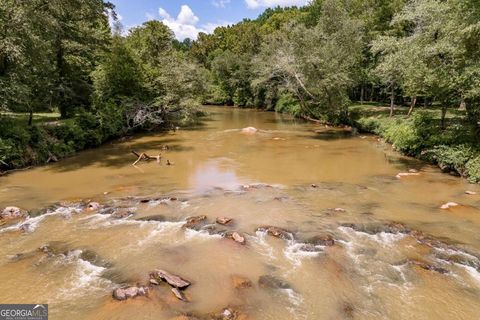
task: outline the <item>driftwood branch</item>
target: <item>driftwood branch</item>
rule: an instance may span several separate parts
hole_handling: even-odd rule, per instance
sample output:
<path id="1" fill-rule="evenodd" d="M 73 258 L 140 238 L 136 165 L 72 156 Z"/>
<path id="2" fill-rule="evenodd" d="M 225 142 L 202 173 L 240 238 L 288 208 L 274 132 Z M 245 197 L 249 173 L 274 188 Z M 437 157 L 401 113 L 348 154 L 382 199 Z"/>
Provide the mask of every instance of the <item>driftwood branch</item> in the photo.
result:
<path id="1" fill-rule="evenodd" d="M 134 166 L 139 162 L 143 160 L 145 161 L 156 160 L 158 164 L 159 163 L 160 163 L 161 156 L 160 154 L 156 156 L 149 156 L 149 155 L 145 153 L 141 153 L 139 154 L 135 151 L 133 150 L 130 152 L 136 156 L 137 156 L 137 160 L 132 164 Z"/>

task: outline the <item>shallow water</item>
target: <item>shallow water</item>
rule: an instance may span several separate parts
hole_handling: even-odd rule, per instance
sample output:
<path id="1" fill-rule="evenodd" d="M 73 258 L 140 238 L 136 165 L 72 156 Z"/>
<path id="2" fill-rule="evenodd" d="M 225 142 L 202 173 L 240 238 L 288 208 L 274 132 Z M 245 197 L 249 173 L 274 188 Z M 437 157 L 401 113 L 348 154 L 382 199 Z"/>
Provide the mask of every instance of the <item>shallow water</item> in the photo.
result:
<path id="1" fill-rule="evenodd" d="M 15 205 L 30 211 L 32 216 L 25 221 L 9 222 L 0 227 L 0 301 L 4 303 L 49 303 L 50 319 L 168 319 L 189 312 L 201 317 L 230 307 L 253 319 L 479 319 L 480 309 L 480 188 L 461 179 L 443 174 L 436 168 L 399 155 L 374 136 L 353 135 L 349 132 L 294 120 L 287 116 L 264 112 L 208 106 L 210 114 L 201 126 L 169 133 L 139 136 L 82 153 L 58 163 L 0 178 L 0 207 Z M 166 284 L 152 287 L 148 296 L 119 302 L 112 299 L 112 290 L 123 285 L 148 284 L 148 272 L 159 268 L 178 274 L 194 283 L 185 292 L 190 302 L 177 301 Z M 205 228 L 193 230 L 182 227 L 186 218 L 204 214 L 212 224 L 216 217 L 226 216 L 234 219 L 233 225 L 216 229 L 237 231 L 245 236 L 247 244 L 241 245 Z M 128 208 L 134 215 L 119 220 L 108 214 L 85 210 L 85 203 L 92 200 L 112 208 Z M 255 230 L 264 224 L 286 228 L 293 235 L 285 241 Z M 304 248 L 309 237 L 329 234 L 335 239 L 335 245 Z M 432 241 L 424 241 L 415 233 L 392 231 L 385 227 L 391 221 L 401 222 L 410 229 L 428 234 Z M 141 162 L 134 168 L 132 150 L 153 155 L 162 154 L 162 162 Z M 269 288 L 259 285 L 258 279 L 267 274 L 289 285 L 281 288 Z M 252 281 L 252 288 L 235 289 L 232 282 L 233 275 L 240 275 Z M 165 221 L 140 221 L 135 219 L 161 214 Z M 397 173 L 418 169 L 419 175 L 396 178 Z M 439 207 L 450 200 L 461 205 L 445 210 Z M 48 255 L 37 249 L 47 244 L 56 251 Z M 250 134 L 241 131 L 246 127 L 259 128 L 258 132 Z M 466 195 L 465 190 L 477 191 L 477 195 Z M 139 202 L 145 198 L 158 200 Z M 164 165 L 167 158 L 173 165 Z"/>

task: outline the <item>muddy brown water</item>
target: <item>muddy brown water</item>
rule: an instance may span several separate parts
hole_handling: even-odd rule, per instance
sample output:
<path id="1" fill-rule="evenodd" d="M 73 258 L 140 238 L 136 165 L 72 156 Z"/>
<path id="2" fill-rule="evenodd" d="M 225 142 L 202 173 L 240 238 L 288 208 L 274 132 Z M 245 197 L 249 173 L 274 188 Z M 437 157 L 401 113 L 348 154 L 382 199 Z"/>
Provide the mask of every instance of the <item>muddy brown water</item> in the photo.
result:
<path id="1" fill-rule="evenodd" d="M 139 136 L 82 153 L 58 163 L 0 178 L 0 207 L 15 205 L 30 211 L 30 218 L 0 226 L 0 303 L 49 303 L 50 319 L 168 319 L 187 313 L 201 317 L 220 312 L 227 307 L 242 313 L 241 319 L 480 319 L 480 188 L 461 179 L 443 174 L 436 168 L 399 155 L 373 136 L 353 135 L 349 132 L 294 120 L 288 116 L 258 111 L 216 107 L 206 107 L 210 114 L 200 126 L 169 133 Z M 112 290 L 123 285 L 147 284 L 149 272 L 159 268 L 172 272 L 191 280 L 192 284 L 185 292 L 190 302 L 178 301 L 164 284 L 152 288 L 148 296 L 119 302 L 112 299 Z M 226 216 L 234 219 L 233 225 L 216 229 L 238 231 L 245 236 L 247 244 L 243 246 L 206 229 L 193 230 L 182 228 L 185 218 L 204 214 L 212 224 L 216 217 Z M 131 211 L 135 214 L 118 220 L 109 214 L 85 210 L 83 204 L 94 200 L 105 206 Z M 434 241 L 423 242 L 410 234 L 384 229 L 392 221 L 400 222 L 410 229 L 429 234 Z M 255 229 L 263 224 L 282 227 L 292 232 L 292 239 L 278 239 Z M 133 168 L 131 150 L 163 155 L 163 162 L 143 162 Z M 309 237 L 329 234 L 335 239 L 335 246 L 304 246 Z M 234 274 L 252 280 L 252 288 L 236 289 L 231 282 Z M 260 286 L 258 279 L 266 275 L 281 282 L 280 288 Z M 418 169 L 419 175 L 396 178 L 397 173 Z M 136 219 L 160 214 L 164 221 L 140 221 Z M 444 210 L 439 207 L 450 200 L 461 206 Z M 246 127 L 259 128 L 258 132 L 249 134 L 241 131 Z M 37 248 L 48 244 L 53 252 L 46 254 Z M 465 190 L 475 191 L 478 195 L 466 195 Z M 142 204 L 139 199 L 157 199 Z M 164 165 L 167 158 L 173 165 Z"/>

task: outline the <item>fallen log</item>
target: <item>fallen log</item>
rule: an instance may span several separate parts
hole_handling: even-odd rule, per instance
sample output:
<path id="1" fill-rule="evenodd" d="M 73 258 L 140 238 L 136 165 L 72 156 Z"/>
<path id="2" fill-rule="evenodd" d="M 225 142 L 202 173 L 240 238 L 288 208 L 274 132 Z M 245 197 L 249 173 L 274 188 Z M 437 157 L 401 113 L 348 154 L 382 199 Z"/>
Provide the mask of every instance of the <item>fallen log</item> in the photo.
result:
<path id="1" fill-rule="evenodd" d="M 145 153 L 141 153 L 139 154 L 135 151 L 133 150 L 130 152 L 136 156 L 137 156 L 137 160 L 132 164 L 134 166 L 139 162 L 143 160 L 145 161 L 156 160 L 158 164 L 159 163 L 160 163 L 161 156 L 160 154 L 156 156 L 149 156 L 149 155 Z"/>

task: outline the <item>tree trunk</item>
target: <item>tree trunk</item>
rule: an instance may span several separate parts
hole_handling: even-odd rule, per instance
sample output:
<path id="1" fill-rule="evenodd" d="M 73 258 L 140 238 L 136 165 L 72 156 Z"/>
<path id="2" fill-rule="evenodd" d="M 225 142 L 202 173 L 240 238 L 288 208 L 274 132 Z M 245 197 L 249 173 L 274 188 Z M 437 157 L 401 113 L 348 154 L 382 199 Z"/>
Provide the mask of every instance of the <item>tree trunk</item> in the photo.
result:
<path id="1" fill-rule="evenodd" d="M 61 36 L 57 36 L 55 43 L 56 55 L 56 66 L 58 71 L 57 88 L 58 92 L 57 93 L 57 105 L 62 119 L 67 118 L 67 109 L 68 107 L 66 101 L 65 92 L 65 88 L 63 88 L 66 73 L 65 70 L 64 54 L 62 41 L 60 37 Z"/>
<path id="2" fill-rule="evenodd" d="M 370 102 L 373 102 L 374 98 L 374 85 L 372 82 L 371 91 L 370 98 Z"/>
<path id="3" fill-rule="evenodd" d="M 441 128 L 442 130 L 446 128 L 446 121 L 447 107 L 443 106 L 442 105 L 441 114 Z"/>
<path id="4" fill-rule="evenodd" d="M 29 115 L 28 126 L 32 126 L 33 122 L 33 109 L 30 105 L 29 110 Z"/>
<path id="5" fill-rule="evenodd" d="M 360 102 L 363 106 L 364 100 L 364 87 L 362 83 L 360 90 Z"/>
<path id="6" fill-rule="evenodd" d="M 462 99 L 460 105 L 459 104 L 459 109 L 457 110 L 462 111 L 466 111 L 466 103 L 464 99 Z"/>
<path id="7" fill-rule="evenodd" d="M 410 116 L 411 115 L 416 104 L 417 98 L 417 96 L 413 96 L 412 99 L 409 110 L 407 116 Z"/>
<path id="8" fill-rule="evenodd" d="M 394 108 L 395 90 L 395 82 L 392 82 L 391 86 L 390 101 L 390 117 L 392 117 L 394 113 Z"/>

